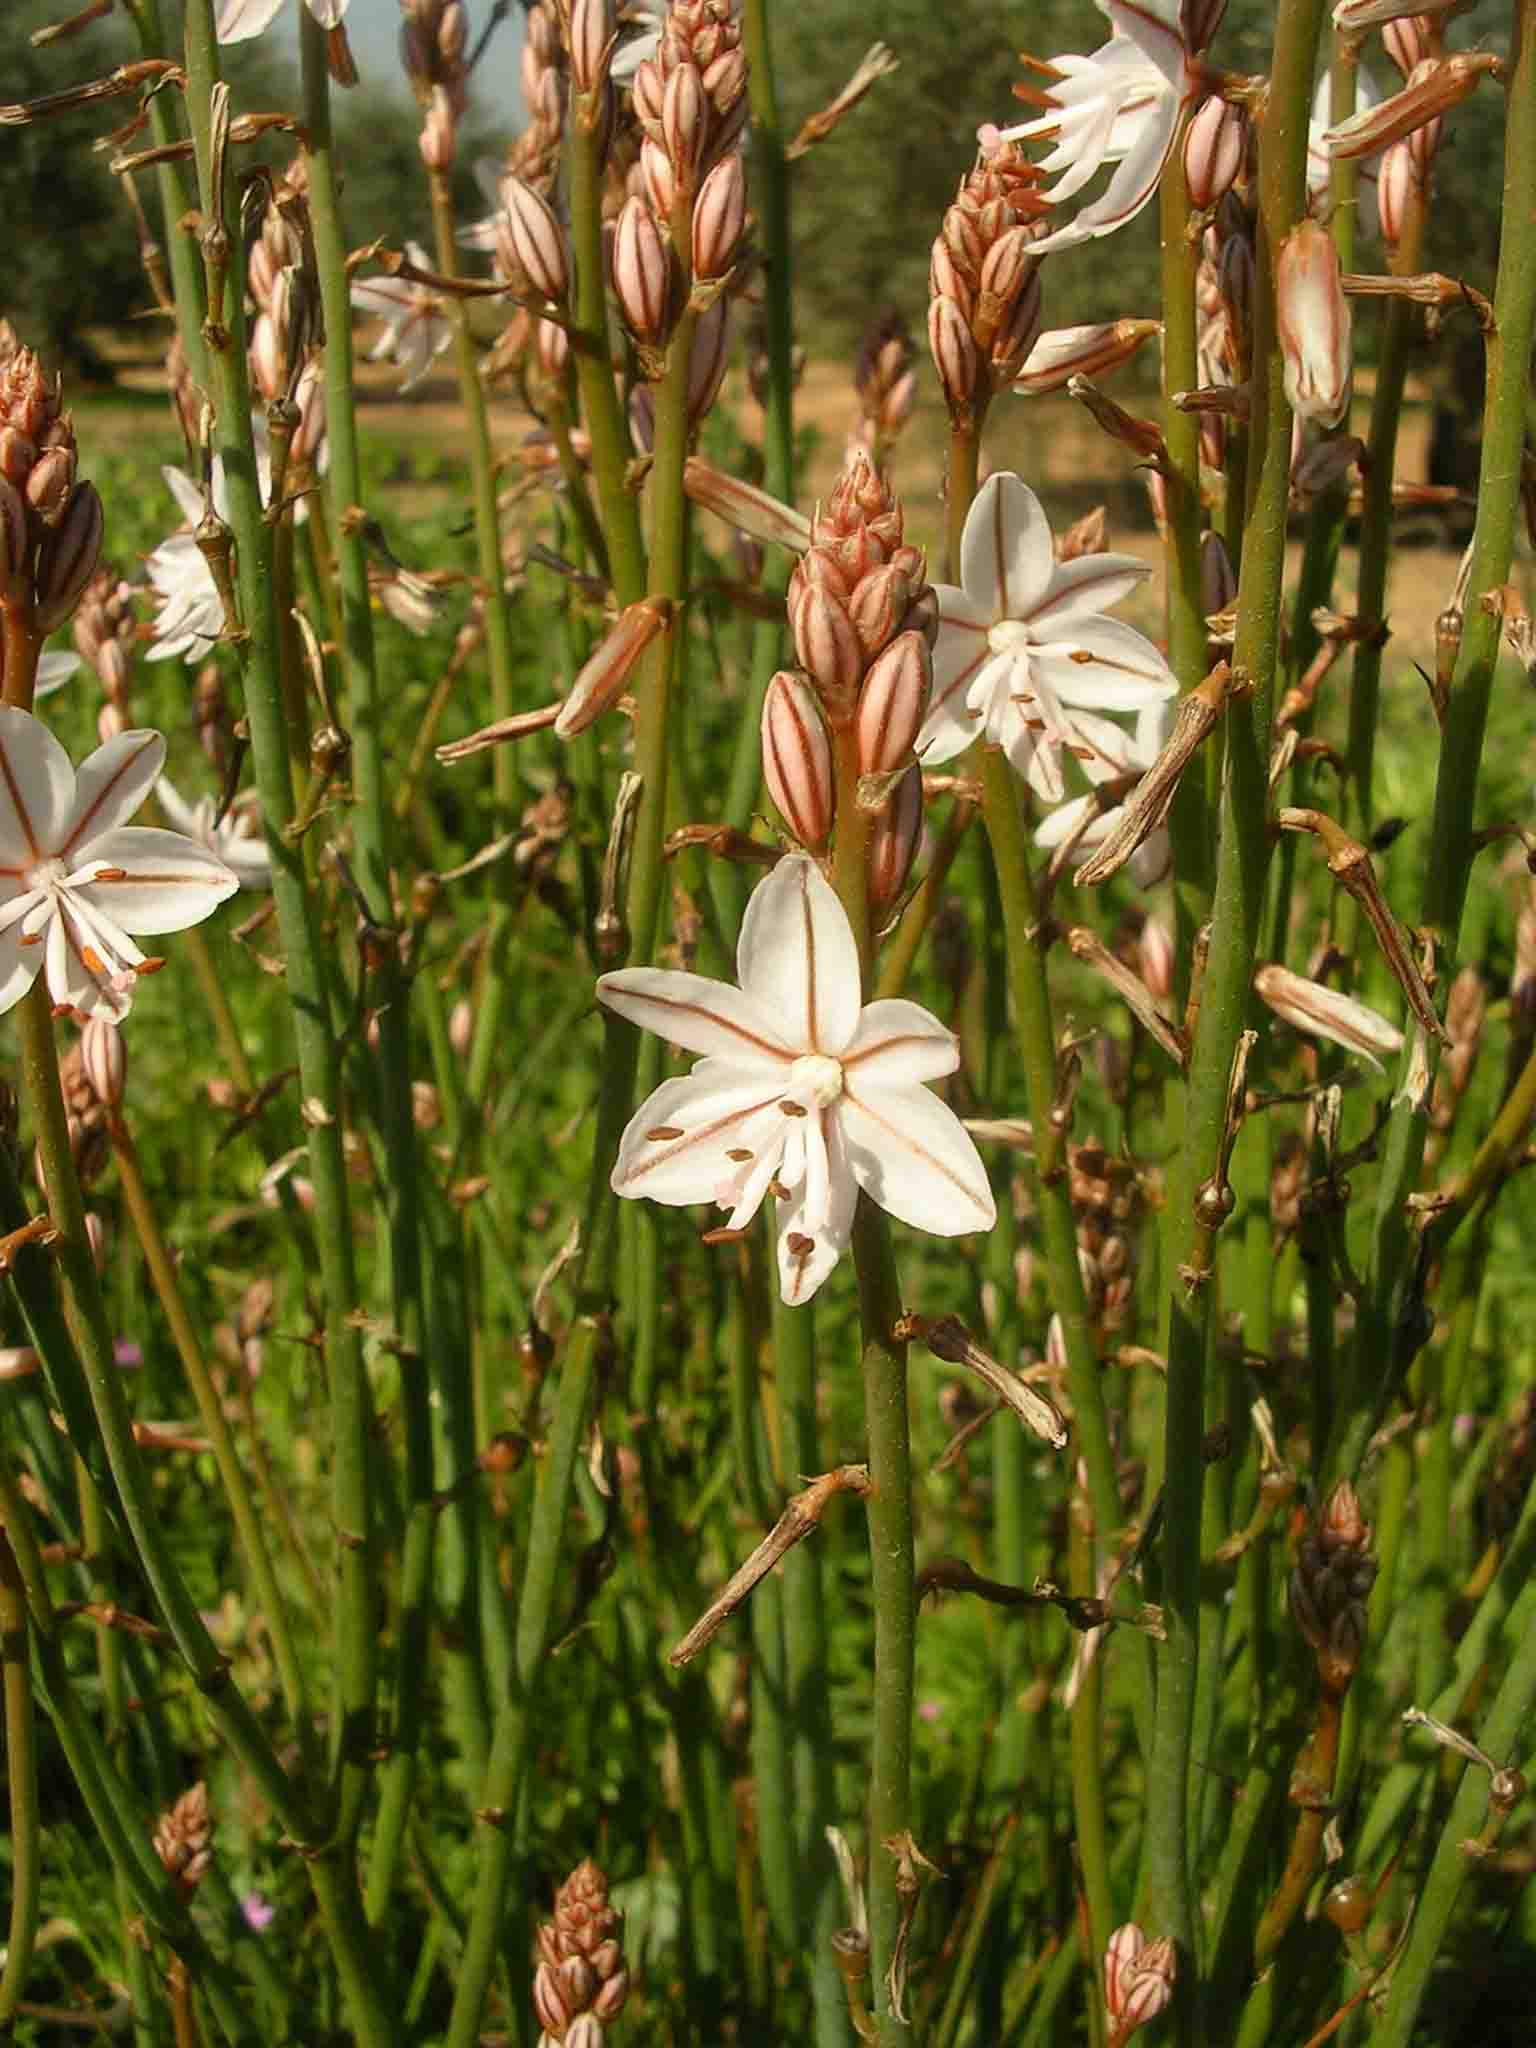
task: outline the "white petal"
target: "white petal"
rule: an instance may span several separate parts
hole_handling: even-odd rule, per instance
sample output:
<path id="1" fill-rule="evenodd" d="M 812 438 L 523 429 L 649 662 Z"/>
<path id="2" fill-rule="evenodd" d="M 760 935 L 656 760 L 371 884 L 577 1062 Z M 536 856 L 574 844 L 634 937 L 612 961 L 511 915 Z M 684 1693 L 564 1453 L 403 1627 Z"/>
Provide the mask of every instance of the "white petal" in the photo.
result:
<path id="1" fill-rule="evenodd" d="M 993 658 L 984 631 L 957 625 L 941 626 L 933 656 L 933 676 L 928 710 L 914 750 L 927 765 L 936 765 L 959 754 L 977 737 L 981 727 L 970 707 L 971 693 L 984 665 Z"/>
<path id="2" fill-rule="evenodd" d="M 826 1213 L 820 1228 L 814 1232 L 807 1228 L 807 1208 L 804 1186 L 789 1203 L 781 1204 L 778 1214 L 777 1256 L 782 1300 L 792 1306 L 812 1299 L 849 1243 L 859 1189 L 848 1159 L 840 1119 L 835 1112 L 824 1117 L 827 1163 Z"/>
<path id="3" fill-rule="evenodd" d="M 756 1164 L 766 1152 L 775 1165 L 782 1152 L 787 1122 L 770 1072 L 706 1058 L 689 1075 L 665 1082 L 640 1106 L 623 1133 L 611 1179 L 613 1190 L 623 1197 L 648 1197 L 669 1206 L 717 1202 L 726 1186 L 740 1179 L 740 1165 L 728 1156 L 731 1151 L 750 1151 Z M 649 1134 L 658 1130 L 679 1130 L 682 1136 L 659 1140 Z M 758 1190 L 759 1202 L 771 1168 Z"/>
<path id="4" fill-rule="evenodd" d="M 43 654 L 38 661 L 34 689 L 34 701 L 52 694 L 68 682 L 80 665 L 80 657 L 76 654 L 61 651 Z"/>
<path id="5" fill-rule="evenodd" d="M 202 520 L 205 510 L 205 501 L 203 493 L 196 483 L 180 469 L 162 465 L 161 475 L 175 499 L 185 521 L 194 527 Z"/>
<path id="6" fill-rule="evenodd" d="M 695 1052 L 778 1069 L 795 1057 L 783 1037 L 745 993 L 725 983 L 695 974 L 650 968 L 626 969 L 601 976 L 596 985 L 596 997 L 609 1008 L 670 1043 Z"/>
<path id="7" fill-rule="evenodd" d="M 1150 567 L 1132 557 L 1108 553 L 1084 555 L 1055 566 L 1050 583 L 1028 617 L 1028 623 L 1043 637 L 1049 637 L 1045 628 L 1058 629 L 1064 621 L 1109 611 L 1152 575 Z"/>
<path id="8" fill-rule="evenodd" d="M 155 793 L 161 812 L 171 829 L 189 836 L 200 837 L 196 810 L 184 800 L 163 774 L 156 783 Z"/>
<path id="9" fill-rule="evenodd" d="M 1156 65 L 1175 92 L 1183 90 L 1187 52 L 1180 26 L 1180 0 L 1103 0 L 1103 10 L 1109 17 L 1116 34 L 1129 40 Z"/>
<path id="10" fill-rule="evenodd" d="M 347 12 L 349 0 L 307 0 L 309 11 L 319 24 L 327 30 L 337 27 Z"/>
<path id="11" fill-rule="evenodd" d="M 1118 620 L 1101 617 L 1072 623 L 1060 638 L 1032 650 L 1032 671 L 1043 688 L 1051 689 L 1062 705 L 1112 711 L 1138 711 L 1149 703 L 1161 702 L 1177 694 L 1177 682 L 1157 648 L 1139 632 Z"/>
<path id="12" fill-rule="evenodd" d="M 861 1005 L 860 969 L 856 942 L 841 903 L 810 857 L 795 855 L 783 859 L 753 893 L 743 919 L 738 946 L 738 971 L 743 993 L 759 1017 L 772 1020 L 782 1043 L 798 1052 L 818 1052 L 836 1057 L 845 1049 L 857 1026 Z"/>
<path id="13" fill-rule="evenodd" d="M 48 924 L 46 942 L 46 974 L 48 990 L 55 1005 L 70 1008 L 82 1017 L 98 1015 L 116 1023 L 126 1016 L 131 1005 L 134 978 L 130 970 L 130 956 L 116 951 L 97 928 L 95 920 L 80 917 L 78 904 L 66 903 L 59 914 L 55 914 Z M 134 947 L 131 954 L 142 958 Z"/>
<path id="14" fill-rule="evenodd" d="M 1080 708 L 1074 711 L 1070 720 L 1073 741 L 1080 750 L 1077 754 L 1078 764 L 1090 781 L 1097 783 L 1149 764 L 1151 756 L 1143 757 L 1132 734 L 1115 722 Z"/>
<path id="15" fill-rule="evenodd" d="M 88 860 L 66 881 L 70 894 L 79 896 L 92 911 L 108 919 L 125 934 L 160 934 L 183 930 L 205 919 L 238 888 L 238 878 L 209 849 L 183 835 L 157 828 L 123 826 L 93 842 Z"/>
<path id="16" fill-rule="evenodd" d="M 55 849 L 66 826 L 75 792 L 75 773 L 64 747 L 40 721 L 19 708 L 0 705 L 0 867 L 26 866 Z"/>
<path id="17" fill-rule="evenodd" d="M 905 998 L 884 998 L 865 1006 L 856 1033 L 842 1056 L 844 1075 L 854 1074 L 860 1093 L 872 1087 L 917 1083 L 944 1077 L 957 1069 L 960 1056 L 958 1038 L 927 1010 Z"/>
<path id="18" fill-rule="evenodd" d="M 240 887 L 251 890 L 268 888 L 271 884 L 270 852 L 263 835 L 225 832 L 220 834 L 217 855 L 236 876 Z"/>
<path id="19" fill-rule="evenodd" d="M 1054 565 L 1051 530 L 1036 494 L 1012 472 L 998 472 L 985 481 L 966 517 L 961 543 L 961 575 L 966 596 L 989 621 L 1026 617 L 1048 586 Z"/>
<path id="20" fill-rule="evenodd" d="M 54 852 L 76 864 L 90 858 L 96 842 L 135 815 L 155 785 L 164 762 L 165 740 L 156 730 L 136 729 L 117 735 L 97 748 L 82 764 L 78 772 L 74 802 L 63 839 L 55 844 Z"/>
<path id="21" fill-rule="evenodd" d="M 31 987 L 43 962 L 43 949 L 36 945 L 21 946 L 19 929 L 13 929 L 0 933 L 0 1015 L 12 1008 Z"/>
<path id="22" fill-rule="evenodd" d="M 1082 817 L 1093 808 L 1093 798 L 1081 797 L 1061 804 L 1049 812 L 1034 831 L 1035 844 L 1045 850 L 1052 850 L 1071 837 Z M 1123 807 L 1117 806 L 1108 812 L 1094 817 L 1076 841 L 1076 845 L 1085 852 L 1104 838 Z"/>
<path id="23" fill-rule="evenodd" d="M 1055 735 L 1029 729 L 1020 712 L 1007 744 L 1007 752 L 1011 765 L 1045 804 L 1058 804 L 1066 791 L 1061 770 L 1060 740 Z"/>
<path id="24" fill-rule="evenodd" d="M 1171 90 L 1159 104 L 1148 113 L 1135 145 L 1119 164 L 1104 194 L 1077 215 L 1070 229 L 1071 240 L 1094 238 L 1113 232 L 1134 217 L 1151 198 L 1156 189 L 1173 142 L 1179 111 L 1179 100 Z M 1052 235 L 1033 245 L 1032 253 L 1062 245 L 1061 236 Z"/>
<path id="25" fill-rule="evenodd" d="M 272 22 L 280 11 L 282 0 L 223 0 L 217 23 L 217 40 L 224 45 L 251 39 L 261 34 Z"/>
<path id="26" fill-rule="evenodd" d="M 861 1088 L 845 1091 L 836 1106 L 852 1169 L 861 1187 L 891 1215 L 931 1234 L 949 1236 L 990 1229 L 996 1220 L 995 1205 L 984 1166 L 972 1140 L 952 1111 L 936 1095 L 923 1087 Z"/>

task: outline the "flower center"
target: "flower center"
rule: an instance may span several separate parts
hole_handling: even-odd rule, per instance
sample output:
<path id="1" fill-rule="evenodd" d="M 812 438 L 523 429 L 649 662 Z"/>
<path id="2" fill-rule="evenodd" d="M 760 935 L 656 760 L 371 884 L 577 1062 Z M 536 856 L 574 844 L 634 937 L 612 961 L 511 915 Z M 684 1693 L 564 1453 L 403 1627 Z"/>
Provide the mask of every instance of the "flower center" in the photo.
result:
<path id="1" fill-rule="evenodd" d="M 843 1075 L 841 1065 L 833 1058 L 818 1054 L 802 1056 L 791 1064 L 789 1078 L 791 1095 L 809 1108 L 822 1109 L 836 1101 L 843 1091 Z"/>
<path id="2" fill-rule="evenodd" d="M 1032 645 L 1030 630 L 1026 623 L 1012 619 L 1003 619 L 994 624 L 988 631 L 988 645 L 992 654 L 1028 658 Z"/>
<path id="3" fill-rule="evenodd" d="M 62 883 L 70 871 L 68 864 L 61 858 L 49 855 L 33 865 L 24 878 L 25 886 L 30 889 L 51 889 Z"/>

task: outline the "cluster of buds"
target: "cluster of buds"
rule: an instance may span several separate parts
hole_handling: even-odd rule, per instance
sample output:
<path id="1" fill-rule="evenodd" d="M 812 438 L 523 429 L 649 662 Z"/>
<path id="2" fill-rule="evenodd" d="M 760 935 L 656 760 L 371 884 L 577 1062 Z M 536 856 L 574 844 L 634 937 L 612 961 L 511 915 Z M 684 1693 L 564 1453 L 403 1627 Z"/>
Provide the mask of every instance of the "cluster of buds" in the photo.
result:
<path id="1" fill-rule="evenodd" d="M 1017 144 L 1000 144 L 983 157 L 963 179 L 932 247 L 930 266 L 929 343 L 944 396 L 953 418 L 968 417 L 996 391 L 1009 387 L 1023 368 L 1040 325 L 1041 299 L 1037 261 L 1030 248 L 1047 230 L 1048 204 L 1041 190 L 1041 173 Z"/>
<path id="2" fill-rule="evenodd" d="M 215 1341 L 221 1355 L 246 1379 L 253 1381 L 260 1377 L 264 1365 L 265 1337 L 271 1326 L 276 1296 L 271 1276 L 261 1275 L 246 1286 L 232 1322 L 221 1322 L 215 1329 Z"/>
<path id="3" fill-rule="evenodd" d="M 1171 2001 L 1177 1974 L 1177 1950 L 1171 1938 L 1149 1941 L 1139 1926 L 1131 1922 L 1116 1929 L 1111 1935 L 1104 1955 L 1104 1989 L 1110 2048 L 1121 2048 L 1139 2028 L 1161 2014 Z"/>
<path id="4" fill-rule="evenodd" d="M 213 1825 L 205 1782 L 199 1781 L 162 1813 L 152 1834 L 154 1851 L 183 1899 L 190 1898 L 211 1865 Z"/>
<path id="5" fill-rule="evenodd" d="M 132 726 L 128 703 L 130 653 L 136 633 L 131 588 L 107 566 L 100 566 L 87 583 L 74 616 L 72 630 L 75 646 L 83 661 L 96 673 L 106 699 L 98 716 L 98 733 L 103 744 Z"/>
<path id="6" fill-rule="evenodd" d="M 911 419 L 916 399 L 915 355 L 905 318 L 893 308 L 875 321 L 865 335 L 856 360 L 853 380 L 861 412 L 849 449 L 862 448 L 877 470 L 883 468 L 890 448 Z"/>
<path id="7" fill-rule="evenodd" d="M 125 1050 L 120 1032 L 106 1020 L 90 1019 L 82 1028 L 79 1039 L 60 1056 L 59 1067 L 69 1145 L 82 1187 L 91 1185 L 103 1171 L 110 1155 L 109 1118 L 123 1100 L 126 1072 Z M 39 1186 L 46 1186 L 42 1154 L 39 1148 L 33 1161 Z"/>
<path id="8" fill-rule="evenodd" d="M 1203 231 L 1196 283 L 1198 378 L 1202 392 L 1234 394 L 1228 404 L 1239 405 L 1251 370 L 1251 328 L 1255 275 L 1255 217 L 1246 185 L 1232 185 L 1224 194 Z M 1214 404 L 1199 413 L 1202 469 L 1218 472 L 1224 466 L 1227 412 Z"/>
<path id="9" fill-rule="evenodd" d="M 630 1981 L 621 1945 L 622 1915 L 609 1904 L 607 1879 L 589 1858 L 578 1865 L 557 1892 L 552 1920 L 540 1923 L 537 1932 L 539 1959 L 533 1989 L 534 2007 L 543 2031 L 539 2048 L 562 2042 L 568 2048 L 603 2048 L 604 2023 L 615 2019 L 625 2003 Z"/>
<path id="10" fill-rule="evenodd" d="M 425 117 L 418 144 L 428 170 L 441 174 L 451 170 L 457 154 L 458 129 L 467 103 L 467 53 L 469 22 L 463 0 L 401 0 L 403 19 L 400 32 L 401 63 Z"/>
<path id="11" fill-rule="evenodd" d="M 20 346 L 8 323 L 0 321 L 0 609 L 16 615 L 27 637 L 38 643 L 70 618 L 97 564 L 103 531 L 103 509 L 94 485 L 77 479 L 77 451 L 72 422 L 62 409 L 60 384 L 47 378 L 35 353 Z"/>
<path id="12" fill-rule="evenodd" d="M 537 0 L 527 11 L 525 41 L 520 60 L 522 94 L 528 122 L 508 153 L 508 171 L 547 196 L 557 180 L 564 137 L 567 99 L 565 47 L 554 8 L 545 0 Z"/>
<path id="13" fill-rule="evenodd" d="M 801 672 L 781 672 L 770 682 L 762 718 L 763 758 L 769 793 L 801 845 L 816 852 L 831 834 L 836 805 L 835 740 L 854 749 L 861 795 L 873 814 L 869 842 L 871 904 L 878 912 L 895 901 L 905 884 L 922 832 L 922 782 L 913 750 L 927 711 L 937 613 L 922 551 L 905 543 L 901 507 L 862 451 L 856 449 L 827 502 L 812 523 L 811 542 L 791 576 L 786 604 Z"/>
<path id="14" fill-rule="evenodd" d="M 288 461 L 310 470 L 320 465 L 326 429 L 323 374 L 315 344 L 320 309 L 304 247 L 309 238 L 306 166 L 298 157 L 274 186 L 246 264 L 253 313 L 248 351 L 252 384 L 266 402 L 273 442 L 286 441 Z"/>
<path id="15" fill-rule="evenodd" d="M 745 174 L 741 143 L 746 117 L 746 64 L 733 0 L 675 0 L 664 18 L 656 51 L 634 72 L 632 106 L 643 140 L 612 235 L 612 282 L 621 313 L 648 378 L 660 375 L 667 343 L 686 307 L 694 314 L 689 374 L 689 415 L 696 423 L 713 402 L 726 364 L 726 292 L 737 266 L 747 226 Z M 637 444 L 648 448 L 652 432 L 652 395 L 642 388 L 631 411 Z"/>
<path id="16" fill-rule="evenodd" d="M 1078 1256 L 1089 1313 L 1103 1333 L 1117 1332 L 1130 1320 L 1135 1281 L 1134 1247 L 1145 1202 L 1134 1162 L 1111 1154 L 1092 1142 L 1068 1147 L 1068 1188 L 1076 1229 Z"/>
<path id="17" fill-rule="evenodd" d="M 1301 1536 L 1289 1586 L 1292 1615 L 1316 1655 L 1319 1679 L 1326 1692 L 1343 1695 L 1357 1667 L 1365 1636 L 1368 1599 L 1378 1566 L 1371 1552 L 1372 1528 L 1365 1522 L 1354 1487 L 1341 1479 Z"/>

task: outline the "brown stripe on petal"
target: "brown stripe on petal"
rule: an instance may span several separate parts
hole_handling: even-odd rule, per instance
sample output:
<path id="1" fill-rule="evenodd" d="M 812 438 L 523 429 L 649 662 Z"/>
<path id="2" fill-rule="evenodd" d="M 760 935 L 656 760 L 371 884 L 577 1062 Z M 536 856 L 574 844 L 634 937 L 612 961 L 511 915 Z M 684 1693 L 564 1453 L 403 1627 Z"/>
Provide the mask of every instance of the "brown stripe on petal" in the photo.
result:
<path id="1" fill-rule="evenodd" d="M 34 861 L 41 857 L 42 851 L 38 845 L 32 822 L 11 764 L 8 748 L 0 741 L 0 774 L 3 778 L 18 820 L 24 833 Z"/>
<path id="2" fill-rule="evenodd" d="M 721 1028 L 731 1032 L 745 1043 L 755 1047 L 771 1059 L 787 1064 L 791 1056 L 786 1053 L 784 1048 L 754 1033 L 735 1021 L 718 1015 L 701 1004 L 649 993 L 636 999 L 682 1015 L 705 1017 Z"/>
<path id="3" fill-rule="evenodd" d="M 930 1034 L 912 1032 L 895 1034 L 843 1057 L 840 1062 L 845 1072 L 870 1058 L 894 1048 L 931 1045 L 936 1042 Z"/>
<path id="4" fill-rule="evenodd" d="M 927 1162 L 934 1171 L 951 1183 L 970 1205 L 977 1206 L 975 1193 L 943 1162 L 929 1152 L 908 1133 L 893 1125 L 871 1108 L 867 1102 L 855 1096 L 845 1088 L 845 1100 L 851 1103 L 909 1151 Z"/>
<path id="5" fill-rule="evenodd" d="M 160 734 L 152 732 L 147 734 L 142 744 L 126 757 L 119 767 L 78 820 L 68 837 L 57 851 L 60 857 L 68 853 L 86 834 L 86 829 L 99 814 L 102 807 L 131 769 L 135 767 L 146 751 L 160 743 Z"/>

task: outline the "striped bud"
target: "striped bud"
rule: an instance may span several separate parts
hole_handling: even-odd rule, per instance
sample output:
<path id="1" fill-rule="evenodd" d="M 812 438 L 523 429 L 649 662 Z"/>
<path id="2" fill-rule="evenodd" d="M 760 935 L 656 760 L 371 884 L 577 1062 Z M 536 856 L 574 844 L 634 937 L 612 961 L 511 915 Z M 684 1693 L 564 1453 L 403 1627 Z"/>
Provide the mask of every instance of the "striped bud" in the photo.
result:
<path id="1" fill-rule="evenodd" d="M 615 293 L 626 325 L 637 340 L 652 347 L 661 344 L 668 330 L 671 292 L 671 252 L 660 231 L 651 208 L 641 198 L 627 198 L 618 217 L 613 237 L 612 272 Z"/>
<path id="2" fill-rule="evenodd" d="M 609 48 L 615 29 L 613 0 L 573 0 L 570 10 L 568 42 L 569 63 L 572 82 L 578 92 L 589 93 L 597 89 L 606 79 Z"/>
<path id="3" fill-rule="evenodd" d="M 1389 248 L 1395 249 L 1402 237 L 1409 206 L 1419 190 L 1421 183 L 1411 142 L 1406 140 L 1391 145 L 1383 154 L 1378 163 L 1377 208 L 1382 236 Z"/>
<path id="4" fill-rule="evenodd" d="M 835 720 L 847 719 L 864 670 L 864 655 L 846 606 L 820 584 L 806 579 L 801 586 L 801 593 L 790 615 L 798 659 Z"/>
<path id="5" fill-rule="evenodd" d="M 691 233 L 693 274 L 701 281 L 724 277 L 732 267 L 745 225 L 746 213 L 745 175 L 740 153 L 733 151 L 716 164 L 704 179 L 694 204 Z"/>
<path id="6" fill-rule="evenodd" d="M 875 569 L 860 579 L 849 602 L 849 614 L 867 659 L 872 658 L 885 648 L 899 628 L 909 607 L 913 593 L 910 578 L 903 568 L 891 563 Z"/>
<path id="7" fill-rule="evenodd" d="M 702 314 L 695 330 L 689 369 L 688 408 L 690 423 L 696 426 L 713 405 L 724 377 L 729 347 L 729 301 L 723 296 Z"/>
<path id="8" fill-rule="evenodd" d="M 1213 95 L 1202 104 L 1186 131 L 1184 161 L 1191 206 L 1201 212 L 1215 206 L 1234 183 L 1243 166 L 1248 140 L 1248 118 L 1244 109 Z"/>
<path id="9" fill-rule="evenodd" d="M 899 635 L 872 664 L 860 692 L 855 720 L 860 774 L 890 774 L 909 760 L 927 711 L 931 679 L 931 660 L 923 635 L 910 630 Z"/>
<path id="10" fill-rule="evenodd" d="M 9 479 L 0 475 L 0 599 L 11 601 L 26 595 L 30 553 L 30 538 L 26 505 L 21 493 Z"/>
<path id="11" fill-rule="evenodd" d="M 1132 1922 L 1115 1930 L 1107 1944 L 1104 1959 L 1105 2004 L 1117 2038 L 1123 2042 L 1136 2029 L 1164 2010 L 1171 2000 L 1177 1969 L 1177 1953 L 1173 1942 L 1165 1938 L 1150 1944 L 1140 1928 Z"/>
<path id="12" fill-rule="evenodd" d="M 761 731 L 764 776 L 770 798 L 797 841 L 809 851 L 818 851 L 830 835 L 835 805 L 835 782 L 830 743 L 814 692 L 802 677 L 782 670 L 772 677 L 765 694 Z"/>
<path id="13" fill-rule="evenodd" d="M 662 141 L 680 191 L 692 192 L 709 138 L 710 106 L 700 71 L 689 61 L 678 64 L 667 79 L 662 94 L 660 125 Z"/>
<path id="14" fill-rule="evenodd" d="M 508 236 L 517 264 L 541 297 L 557 304 L 564 302 L 568 287 L 569 275 L 564 233 L 547 201 L 522 179 L 510 175 L 501 182 L 500 194 Z"/>
<path id="15" fill-rule="evenodd" d="M 103 536 L 104 520 L 102 504 L 94 484 L 76 484 L 62 518 L 40 550 L 36 594 L 36 625 L 41 632 L 50 634 L 69 619 L 96 567 Z"/>
<path id="16" fill-rule="evenodd" d="M 1161 332 L 1160 322 L 1145 320 L 1122 320 L 1110 323 L 1083 325 L 1044 332 L 1037 338 L 1011 388 L 1022 395 L 1039 395 L 1063 389 L 1072 375 L 1097 376 L 1129 360 L 1147 339 Z"/>
<path id="17" fill-rule="evenodd" d="M 1286 396 L 1297 416 L 1333 427 L 1344 417 L 1349 405 L 1351 362 L 1351 314 L 1343 292 L 1337 248 L 1330 234 L 1315 220 L 1301 221 L 1283 241 L 1276 262 L 1276 314 Z"/>
<path id="18" fill-rule="evenodd" d="M 95 1097 L 104 1108 L 117 1109 L 123 1101 L 126 1076 L 126 1053 L 122 1034 L 115 1025 L 98 1016 L 91 1016 L 82 1027 L 80 1038 L 81 1067 Z"/>
<path id="19" fill-rule="evenodd" d="M 644 599 L 625 608 L 608 634 L 577 675 L 553 727 L 558 738 L 569 740 L 585 730 L 618 699 L 642 654 L 669 626 L 673 607 L 668 599 Z"/>
<path id="20" fill-rule="evenodd" d="M 923 789 L 921 771 L 915 760 L 897 783 L 883 810 L 876 816 L 869 835 L 867 888 L 870 910 L 879 915 L 895 904 L 905 887 L 921 842 L 923 823 Z"/>
<path id="21" fill-rule="evenodd" d="M 947 295 L 931 298 L 928 317 L 928 334 L 930 349 L 946 401 L 952 411 L 964 409 L 974 389 L 979 364 L 976 347 L 966 320 L 958 304 Z"/>

